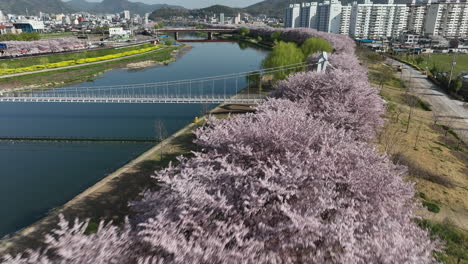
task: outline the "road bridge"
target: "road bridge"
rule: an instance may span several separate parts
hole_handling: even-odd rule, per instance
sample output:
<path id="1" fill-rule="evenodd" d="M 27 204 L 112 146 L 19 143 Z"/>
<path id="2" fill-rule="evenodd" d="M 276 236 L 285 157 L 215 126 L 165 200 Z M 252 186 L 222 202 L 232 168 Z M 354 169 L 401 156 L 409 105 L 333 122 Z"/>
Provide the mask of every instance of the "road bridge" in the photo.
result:
<path id="1" fill-rule="evenodd" d="M 231 34 L 237 32 L 237 29 L 197 29 L 195 28 L 191 29 L 185 28 L 181 29 L 175 28 L 171 28 L 173 29 L 158 29 L 157 32 L 162 33 L 174 33 L 174 39 L 177 40 L 182 41 L 186 41 L 184 40 L 179 40 L 179 33 L 208 33 L 208 40 L 213 40 L 213 35 L 214 33 L 221 34 Z"/>

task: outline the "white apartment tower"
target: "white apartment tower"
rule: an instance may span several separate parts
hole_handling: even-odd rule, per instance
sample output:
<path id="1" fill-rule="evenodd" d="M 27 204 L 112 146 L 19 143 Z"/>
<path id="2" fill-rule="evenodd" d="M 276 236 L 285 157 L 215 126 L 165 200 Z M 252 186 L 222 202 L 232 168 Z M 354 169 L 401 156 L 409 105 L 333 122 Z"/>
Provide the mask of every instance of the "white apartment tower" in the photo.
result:
<path id="1" fill-rule="evenodd" d="M 286 28 L 295 28 L 300 26 L 300 13 L 301 5 L 299 4 L 292 4 L 285 10 L 285 14 L 284 25 Z"/>
<path id="2" fill-rule="evenodd" d="M 285 14 L 285 27 L 298 27 L 313 28 L 324 32 L 346 34 L 356 38 L 380 39 L 385 38 L 399 38 L 404 33 L 420 35 L 440 35 L 448 38 L 461 37 L 468 37 L 468 0 L 441 0 L 433 4 L 430 0 L 424 4 L 416 4 L 416 0 L 413 0 L 411 4 L 394 4 L 393 0 L 388 0 L 387 4 L 375 4 L 368 0 L 361 4 L 355 2 L 351 5 L 344 6 L 337 0 L 324 0 L 323 4 L 316 2 L 290 5 Z"/>
<path id="3" fill-rule="evenodd" d="M 467 3 L 458 1 L 454 2 L 450 2 L 450 0 L 447 0 L 436 3 L 431 4 L 428 10 L 424 28 L 424 33 L 431 35 L 440 35 L 446 37 L 466 37 L 468 33 L 467 30 L 468 18 Z"/>
<path id="4" fill-rule="evenodd" d="M 303 3 L 301 4 L 300 13 L 300 17 L 299 22 L 300 20 L 298 27 L 311 28 L 316 28 L 317 26 L 317 8 L 318 4 L 317 2 L 314 2 L 310 3 Z"/>
<path id="5" fill-rule="evenodd" d="M 349 33 L 352 37 L 357 38 L 367 38 L 369 35 L 369 31 L 371 18 L 372 8 L 372 3 L 366 0 L 364 4 L 357 4 L 357 2 L 353 2 L 350 20 L 350 26 Z"/>
<path id="6" fill-rule="evenodd" d="M 424 30 L 424 26 L 428 9 L 429 8 L 431 4 L 431 0 L 428 0 L 427 4 L 416 4 L 416 0 L 413 0 L 411 4 L 410 6 L 409 4 L 408 25 L 408 31 L 414 34 L 423 34 Z"/>
<path id="7" fill-rule="evenodd" d="M 350 23 L 350 35 L 356 38 L 367 38 L 371 39 L 390 38 L 390 37 L 397 38 L 402 32 L 406 30 L 408 23 L 408 19 L 409 7 L 404 4 L 394 4 L 392 0 L 388 0 L 388 4 L 374 4 L 368 0 L 363 4 L 358 4 L 354 2 L 352 7 Z"/>
<path id="8" fill-rule="evenodd" d="M 352 10 L 352 6 L 350 5 L 346 5 L 348 6 L 342 6 L 341 10 L 341 14 L 340 31 L 339 33 L 345 35 L 349 35 L 350 27 L 351 16 Z"/>
<path id="9" fill-rule="evenodd" d="M 129 20 L 131 18 L 130 15 L 130 11 L 128 10 L 124 10 L 123 13 L 123 17 L 125 20 Z"/>
<path id="10" fill-rule="evenodd" d="M 408 25 L 408 20 L 410 9 L 411 8 L 407 5 L 403 4 L 398 4 L 394 5 L 394 12 L 392 28 L 391 35 L 392 38 L 399 38 L 399 37 L 403 32 L 407 31 Z"/>
<path id="11" fill-rule="evenodd" d="M 317 30 L 330 33 L 340 33 L 341 23 L 341 12 L 342 6 L 340 1 L 334 0 L 327 0 L 322 3 L 318 4 L 317 13 Z"/>

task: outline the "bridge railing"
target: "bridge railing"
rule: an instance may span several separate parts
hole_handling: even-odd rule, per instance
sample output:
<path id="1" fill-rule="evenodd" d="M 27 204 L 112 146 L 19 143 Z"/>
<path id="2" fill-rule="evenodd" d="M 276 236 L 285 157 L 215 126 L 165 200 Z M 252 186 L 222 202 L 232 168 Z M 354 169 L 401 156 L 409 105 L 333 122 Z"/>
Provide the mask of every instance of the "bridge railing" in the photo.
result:
<path id="1" fill-rule="evenodd" d="M 24 89 L 17 91 L 0 92 L 0 97 L 0 101 L 79 101 L 87 100 L 94 101 L 116 100 L 121 99 L 129 100 L 138 99 L 145 101 L 201 101 L 205 100 L 210 101 L 217 101 L 240 100 L 238 101 L 258 100 L 265 97 L 266 93 L 261 89 L 260 80 L 263 76 L 271 75 L 278 72 L 304 70 L 316 64 L 317 63 L 299 63 L 282 66 L 251 71 L 184 80 L 170 81 L 129 85 L 105 86 L 86 87 L 46 88 L 40 90 L 36 89 Z M 1 98 L 13 98 L 9 100 Z"/>

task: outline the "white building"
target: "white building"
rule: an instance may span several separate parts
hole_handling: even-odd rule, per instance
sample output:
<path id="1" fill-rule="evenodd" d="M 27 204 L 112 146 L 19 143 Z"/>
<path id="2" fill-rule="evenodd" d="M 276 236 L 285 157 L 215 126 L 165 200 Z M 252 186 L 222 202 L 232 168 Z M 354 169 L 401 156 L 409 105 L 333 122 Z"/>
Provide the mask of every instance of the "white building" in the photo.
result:
<path id="1" fill-rule="evenodd" d="M 298 27 L 311 28 L 316 28 L 317 26 L 317 8 L 318 4 L 317 2 L 314 2 L 310 3 L 302 3 L 300 8 L 300 12 L 299 21 Z"/>
<path id="2" fill-rule="evenodd" d="M 285 15 L 284 24 L 286 28 L 294 28 L 299 27 L 300 23 L 300 11 L 301 5 L 299 4 L 291 4 L 285 11 Z"/>
<path id="3" fill-rule="evenodd" d="M 430 0 L 425 4 L 416 4 L 416 0 L 413 0 L 411 4 L 409 5 L 408 24 L 408 31 L 415 34 L 423 34 L 424 32 L 424 25 L 425 23 L 428 10 L 431 4 L 431 0 Z"/>
<path id="4" fill-rule="evenodd" d="M 319 4 L 317 10 L 317 25 L 316 29 L 320 31 L 331 33 L 340 33 L 341 23 L 341 12 L 342 6 L 340 1 L 334 0 L 328 0 Z"/>
<path id="5" fill-rule="evenodd" d="M 241 15 L 239 12 L 238 14 L 234 19 L 234 24 L 241 24 Z"/>
<path id="6" fill-rule="evenodd" d="M 127 30 L 125 30 L 121 27 L 112 27 L 114 28 L 109 28 L 109 35 L 110 37 L 115 36 L 127 36 L 131 35 L 131 31 Z"/>
<path id="7" fill-rule="evenodd" d="M 405 33 L 425 35 L 438 35 L 449 38 L 459 37 L 464 38 L 468 37 L 468 3 L 457 0 L 442 0 L 436 3 L 431 3 L 431 0 L 424 4 L 416 4 L 416 0 L 413 0 L 411 4 L 394 4 L 393 0 L 387 0 L 387 4 L 375 4 L 370 0 L 366 0 L 362 3 L 355 2 L 351 5 L 344 6 L 337 0 L 326 0 L 322 3 L 315 2 L 290 5 L 285 11 L 285 27 L 293 28 L 300 27 L 312 28 L 325 32 L 347 34 L 355 38 L 378 39 L 385 39 L 390 38 L 399 39 L 401 34 Z"/>
<path id="8" fill-rule="evenodd" d="M 367 1 L 363 4 L 357 4 L 357 2 L 354 2 L 352 8 L 350 19 L 349 35 L 358 38 L 366 38 L 369 34 L 370 23 L 372 10 L 372 3 Z"/>
<path id="9" fill-rule="evenodd" d="M 221 24 L 225 24 L 225 17 L 224 13 L 220 13 L 220 17 L 219 22 Z"/>
<path id="10" fill-rule="evenodd" d="M 468 36 L 468 6 L 466 2 L 459 2 L 458 0 L 455 2 L 451 2 L 449 0 L 431 4 L 428 10 L 424 28 L 424 33 L 430 35 L 440 35 L 446 37 L 464 37 Z"/>
<path id="11" fill-rule="evenodd" d="M 124 10 L 123 13 L 123 17 L 125 20 L 129 20 L 131 18 L 130 13 L 130 11 L 128 10 Z"/>
<path id="12" fill-rule="evenodd" d="M 350 22 L 350 35 L 356 38 L 380 39 L 383 38 L 398 38 L 402 32 L 406 31 L 408 23 L 408 19 L 409 7 L 404 4 L 394 4 L 392 0 L 388 0 L 388 4 L 373 4 L 372 2 L 368 1 L 362 4 L 353 3 Z"/>
<path id="13" fill-rule="evenodd" d="M 6 21 L 6 18 L 1 10 L 0 11 L 0 22 L 2 22 Z"/>
<path id="14" fill-rule="evenodd" d="M 351 16 L 352 10 L 352 6 L 350 5 L 346 5 L 348 6 L 342 6 L 341 11 L 340 31 L 339 33 L 345 35 L 349 35 L 350 27 Z"/>

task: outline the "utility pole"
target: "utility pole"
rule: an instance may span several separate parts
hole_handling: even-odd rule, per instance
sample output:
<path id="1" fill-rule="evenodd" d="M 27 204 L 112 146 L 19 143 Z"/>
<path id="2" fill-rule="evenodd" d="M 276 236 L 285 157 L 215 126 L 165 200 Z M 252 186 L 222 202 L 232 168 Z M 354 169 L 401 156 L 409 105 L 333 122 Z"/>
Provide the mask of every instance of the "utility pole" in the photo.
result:
<path id="1" fill-rule="evenodd" d="M 450 75 L 450 76 L 447 89 L 450 89 L 450 84 L 451 86 L 452 79 L 454 68 L 454 67 L 456 64 L 456 54 L 455 52 L 452 58 L 451 68 Z"/>

